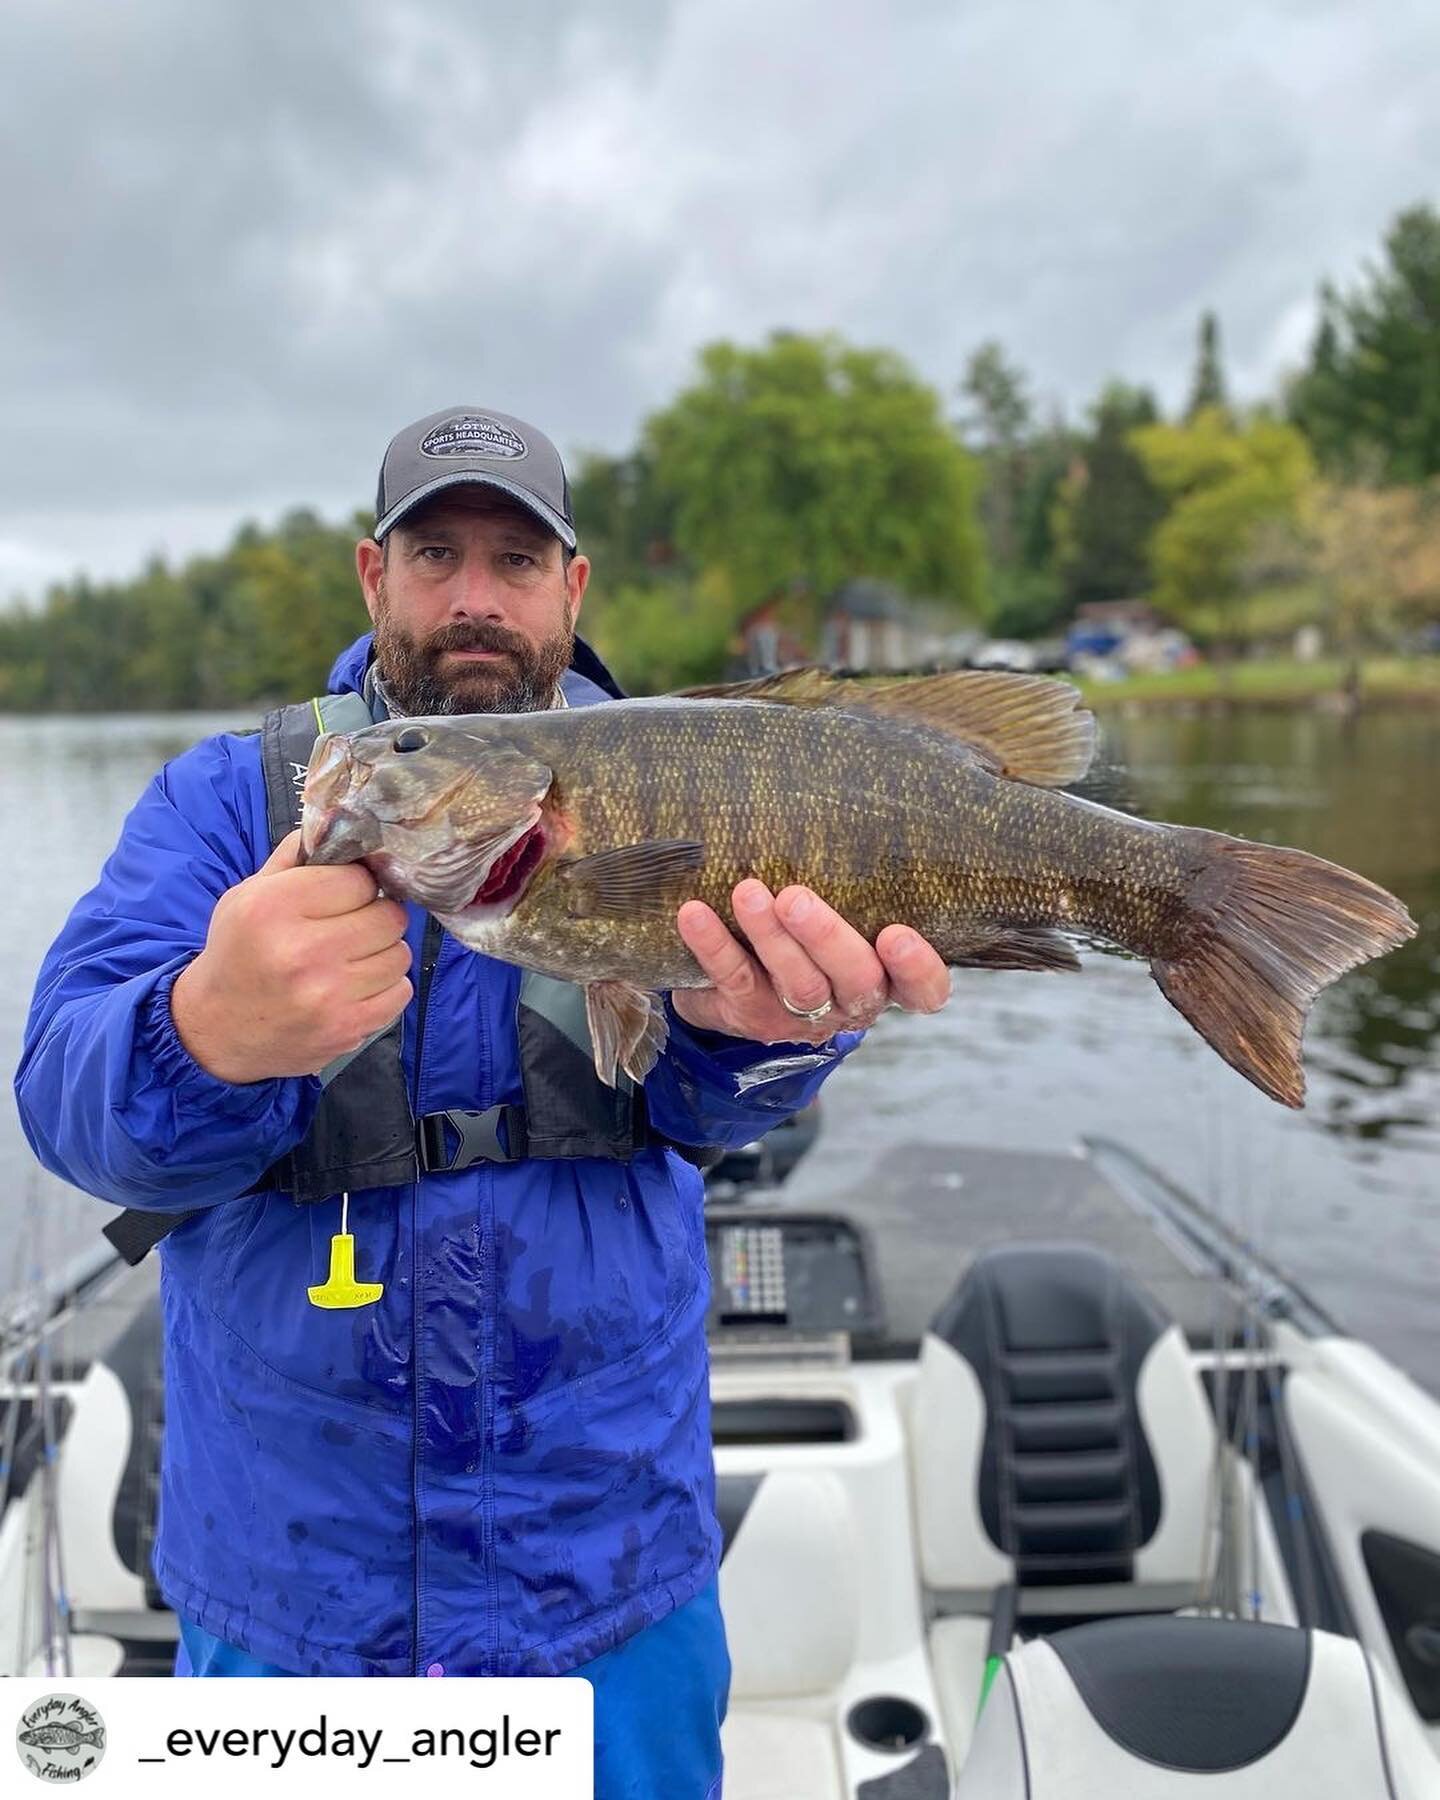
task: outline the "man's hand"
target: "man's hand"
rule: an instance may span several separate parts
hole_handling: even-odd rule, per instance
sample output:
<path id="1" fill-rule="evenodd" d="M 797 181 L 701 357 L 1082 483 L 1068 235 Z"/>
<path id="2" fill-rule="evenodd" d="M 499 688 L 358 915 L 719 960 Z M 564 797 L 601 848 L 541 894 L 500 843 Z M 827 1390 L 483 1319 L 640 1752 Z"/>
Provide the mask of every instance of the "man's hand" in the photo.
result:
<path id="1" fill-rule="evenodd" d="M 376 881 L 362 864 L 296 867 L 300 834 L 297 830 L 280 842 L 261 871 L 227 891 L 213 908 L 205 948 L 177 978 L 171 990 L 171 1015 L 182 1043 L 199 1064 L 218 1079 L 234 1083 L 316 1073 L 399 1016 L 411 998 L 405 907 L 379 896 Z"/>
<path id="2" fill-rule="evenodd" d="M 762 882 L 751 879 L 738 884 L 732 897 L 735 916 L 755 952 L 748 952 L 707 904 L 690 900 L 677 913 L 680 935 L 714 985 L 704 989 L 675 989 L 670 996 L 676 1014 L 693 1026 L 765 1043 L 792 1041 L 823 1043 L 843 1029 L 865 1029 L 892 1002 L 907 1011 L 932 1012 L 943 1006 L 950 992 L 949 970 L 920 934 L 899 924 L 885 927 L 873 946 L 808 888 L 792 885 L 774 897 Z M 804 1012 L 832 1003 L 832 1010 L 811 1024 L 782 1005 L 782 997 Z"/>

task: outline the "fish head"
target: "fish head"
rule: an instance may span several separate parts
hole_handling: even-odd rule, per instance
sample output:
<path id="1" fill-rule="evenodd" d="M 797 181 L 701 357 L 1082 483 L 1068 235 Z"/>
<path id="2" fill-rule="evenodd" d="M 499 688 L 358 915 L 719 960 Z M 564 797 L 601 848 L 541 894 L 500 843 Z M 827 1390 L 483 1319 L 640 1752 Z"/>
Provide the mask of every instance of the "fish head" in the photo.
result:
<path id="1" fill-rule="evenodd" d="M 438 915 L 454 914 L 476 906 L 505 913 L 513 909 L 552 848 L 553 833 L 546 829 L 544 803 L 554 778 L 551 769 L 508 736 L 503 716 L 393 720 L 352 734 L 326 734 L 317 740 L 305 778 L 300 858 L 311 865 L 364 861 L 389 896 L 417 902 Z"/>

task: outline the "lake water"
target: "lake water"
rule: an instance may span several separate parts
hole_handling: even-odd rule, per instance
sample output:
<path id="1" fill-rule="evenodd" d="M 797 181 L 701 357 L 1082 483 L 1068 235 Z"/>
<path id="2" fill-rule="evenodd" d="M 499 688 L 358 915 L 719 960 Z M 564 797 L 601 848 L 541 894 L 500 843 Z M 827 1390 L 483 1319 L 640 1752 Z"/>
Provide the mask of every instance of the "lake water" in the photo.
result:
<path id="1" fill-rule="evenodd" d="M 1133 806 L 1144 815 L 1298 846 L 1354 868 L 1398 893 L 1422 927 L 1403 950 L 1348 976 L 1317 1003 L 1306 1037 L 1309 1104 L 1297 1115 L 1267 1101 L 1216 1058 L 1160 996 L 1142 963 L 1090 954 L 1082 977 L 961 973 L 948 1011 L 928 1020 L 887 1014 L 862 1050 L 827 1086 L 827 1126 L 804 1174 L 808 1186 L 906 1139 L 1067 1150 L 1085 1133 L 1119 1138 L 1233 1223 L 1349 1327 L 1440 1393 L 1440 782 L 1440 712 L 1383 711 L 1349 724 L 1320 712 L 1243 712 L 1225 715 L 1106 717 L 1102 755 Z M 158 764 L 210 730 L 256 722 L 234 714 L 0 721 L 0 835 L 13 875 L 0 891 L 0 1062 L 7 1073 L 0 1113 L 0 1294 L 37 1264 L 53 1269 L 92 1243 L 109 1210 L 38 1171 L 19 1128 L 9 1087 L 37 965 L 72 903 L 92 883 L 128 809 Z"/>

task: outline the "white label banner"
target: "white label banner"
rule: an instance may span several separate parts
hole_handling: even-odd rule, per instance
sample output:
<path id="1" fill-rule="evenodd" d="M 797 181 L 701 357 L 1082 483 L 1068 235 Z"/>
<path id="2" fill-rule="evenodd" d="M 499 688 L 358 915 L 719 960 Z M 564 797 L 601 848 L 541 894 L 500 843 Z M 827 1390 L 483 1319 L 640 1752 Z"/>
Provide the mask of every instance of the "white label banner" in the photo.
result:
<path id="1" fill-rule="evenodd" d="M 213 1797 L 332 1789 L 369 1800 L 463 1796 L 468 1800 L 593 1800 L 593 1687 L 584 1678 L 399 1678 L 367 1681 L 338 1678 L 233 1678 L 222 1680 L 106 1680 L 58 1676 L 0 1681 L 0 1700 L 10 1711 L 0 1741 L 0 1794 L 18 1797 L 85 1783 L 86 1800 L 162 1800 L 166 1794 Z"/>

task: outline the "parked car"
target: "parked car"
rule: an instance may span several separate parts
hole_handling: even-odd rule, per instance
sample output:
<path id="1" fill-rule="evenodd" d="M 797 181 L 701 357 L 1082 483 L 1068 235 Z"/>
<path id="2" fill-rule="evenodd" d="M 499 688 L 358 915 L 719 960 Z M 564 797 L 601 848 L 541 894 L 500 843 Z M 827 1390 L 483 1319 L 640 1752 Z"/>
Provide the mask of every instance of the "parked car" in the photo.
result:
<path id="1" fill-rule="evenodd" d="M 1033 672 L 1036 667 L 1036 654 L 1032 645 L 1016 640 L 991 640 L 981 645 L 970 657 L 970 667 L 979 669 L 1009 670 L 1019 672 Z"/>

